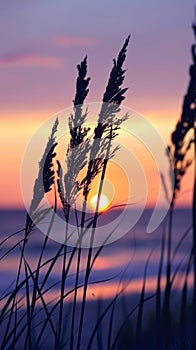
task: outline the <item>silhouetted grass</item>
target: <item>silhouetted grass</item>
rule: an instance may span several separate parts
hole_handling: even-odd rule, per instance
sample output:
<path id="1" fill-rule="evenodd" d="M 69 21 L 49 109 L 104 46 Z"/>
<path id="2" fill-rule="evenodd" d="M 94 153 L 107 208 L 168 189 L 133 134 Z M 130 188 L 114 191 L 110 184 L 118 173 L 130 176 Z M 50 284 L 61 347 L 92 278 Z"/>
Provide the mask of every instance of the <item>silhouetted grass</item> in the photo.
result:
<path id="1" fill-rule="evenodd" d="M 126 52 L 130 37 L 130 35 L 126 40 L 118 56 L 117 61 L 113 60 L 113 66 L 107 86 L 103 98 L 103 102 L 96 127 L 94 131 L 94 141 L 91 150 L 90 160 L 88 166 L 87 174 L 82 183 L 84 183 L 84 201 L 82 215 L 81 227 L 83 227 L 85 218 L 86 206 L 91 183 L 94 177 L 96 177 L 100 171 L 101 173 L 101 178 L 98 193 L 91 235 L 86 266 L 85 280 L 79 327 L 79 332 L 78 336 L 77 349 L 80 350 L 80 345 L 82 333 L 85 305 L 88 282 L 90 274 L 90 268 L 92 256 L 95 230 L 99 213 L 99 204 L 108 161 L 116 150 L 111 151 L 112 141 L 116 137 L 116 132 L 120 127 L 120 125 L 127 117 L 121 119 L 116 117 L 116 113 L 120 111 L 119 106 L 124 99 L 124 94 L 127 89 L 122 89 L 121 87 L 124 80 L 124 74 L 125 72 L 122 67 L 126 57 Z M 107 152 L 104 158 L 100 157 L 100 148 L 102 154 L 102 149 Z"/>

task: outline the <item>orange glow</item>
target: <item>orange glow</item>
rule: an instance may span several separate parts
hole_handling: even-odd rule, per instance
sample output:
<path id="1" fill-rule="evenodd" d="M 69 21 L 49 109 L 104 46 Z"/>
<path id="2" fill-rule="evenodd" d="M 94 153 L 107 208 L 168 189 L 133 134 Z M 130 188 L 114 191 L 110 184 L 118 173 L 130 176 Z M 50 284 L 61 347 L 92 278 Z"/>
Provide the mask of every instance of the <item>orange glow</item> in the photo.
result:
<path id="1" fill-rule="evenodd" d="M 4 115 L 1 120 L 0 143 L 1 176 L 0 189 L 1 193 L 0 204 L 0 208 L 6 208 L 23 207 L 23 203 L 20 186 L 20 169 L 24 151 L 28 142 L 36 130 L 54 111 L 40 111 L 33 110 L 29 111 L 22 111 L 18 112 L 10 111 L 9 112 L 3 111 Z M 106 176 L 106 180 L 112 183 L 104 188 L 103 192 L 108 198 L 112 206 L 118 204 L 126 203 L 127 198 L 128 184 L 127 176 L 120 167 L 111 160 L 108 164 Z M 146 118 L 150 120 L 160 133 L 164 140 L 169 143 L 171 131 L 174 129 L 179 111 L 168 110 L 165 118 L 164 111 L 149 111 L 142 113 Z M 149 156 L 137 147 L 138 155 L 140 155 L 140 160 L 143 164 L 147 180 L 149 185 L 147 205 L 152 207 L 155 202 L 158 190 L 157 181 L 157 173 L 154 168 L 153 161 Z M 192 206 L 193 165 L 184 177 L 182 183 L 182 189 L 176 204 L 180 207 Z M 91 194 L 93 197 L 97 192 L 97 185 L 100 179 L 95 179 Z M 127 146 L 134 151 L 134 145 L 127 139 Z M 131 198 L 133 203 L 137 202 L 138 198 Z M 170 122 L 168 115 L 172 115 L 173 122 Z"/>
<path id="2" fill-rule="evenodd" d="M 96 284 L 88 286 L 87 295 L 86 294 L 87 301 L 91 300 L 102 299 L 102 300 L 107 299 L 111 299 L 115 297 L 117 292 L 120 292 L 120 290 L 123 290 L 123 294 L 127 296 L 133 295 L 137 294 L 140 295 L 142 289 L 143 283 L 143 279 L 137 279 L 131 280 L 131 283 L 125 283 L 127 282 L 122 283 L 119 290 L 119 282 L 112 282 Z M 146 293 L 153 293 L 156 291 L 157 281 L 157 277 L 149 277 L 146 281 L 146 285 L 145 289 Z M 59 298 L 59 291 L 54 290 L 48 292 L 44 295 L 44 299 L 46 303 L 55 303 Z M 179 273 L 178 279 L 174 285 L 175 290 L 181 290 L 182 286 L 182 283 L 184 275 Z M 193 273 L 190 273 L 188 279 L 188 286 L 190 289 L 193 285 Z M 78 301 L 82 301 L 83 295 L 83 291 L 81 287 L 78 291 L 77 297 Z M 164 289 L 166 280 L 165 277 L 162 277 L 161 282 L 161 288 Z M 72 302 L 72 293 L 66 298 L 66 302 Z M 0 307 L 3 307 L 5 304 L 5 300 L 0 302 Z M 24 298 L 21 302 L 21 307 L 24 307 Z M 36 302 L 41 305 L 42 301 L 40 299 Z"/>

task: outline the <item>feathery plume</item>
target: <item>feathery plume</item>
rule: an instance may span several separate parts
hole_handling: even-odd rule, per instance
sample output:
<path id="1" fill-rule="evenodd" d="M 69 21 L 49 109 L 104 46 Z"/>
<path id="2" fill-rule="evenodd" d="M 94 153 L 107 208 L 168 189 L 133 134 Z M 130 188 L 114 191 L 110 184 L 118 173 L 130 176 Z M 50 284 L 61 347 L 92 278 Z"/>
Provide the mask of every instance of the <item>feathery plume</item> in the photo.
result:
<path id="1" fill-rule="evenodd" d="M 188 134 L 190 130 L 194 130 L 194 126 L 196 113 L 196 105 L 195 100 L 196 96 L 195 92 L 196 70 L 196 64 L 195 45 L 192 45 L 192 51 L 193 63 L 190 68 L 190 77 L 191 77 L 187 92 L 186 96 L 185 94 L 183 105 L 181 117 L 177 124 L 175 129 L 173 132 L 171 137 L 172 145 L 169 149 L 170 155 L 172 159 L 174 172 L 175 181 L 174 186 L 174 198 L 176 195 L 177 191 L 179 191 L 182 178 L 186 172 L 187 168 L 192 164 L 192 160 L 186 160 L 185 157 L 191 146 L 191 144 L 196 142 L 196 141 L 193 135 L 187 143 L 186 139 Z"/>
<path id="2" fill-rule="evenodd" d="M 67 171 L 63 179 L 62 170 L 59 160 L 58 163 L 58 171 L 57 169 L 58 178 L 57 182 L 58 186 L 58 191 L 59 195 L 62 205 L 65 216 L 66 217 L 71 206 L 75 201 L 81 189 L 78 179 L 78 175 L 79 173 L 87 163 L 87 155 L 89 151 L 89 141 L 87 135 L 90 129 L 83 126 L 84 122 L 85 123 L 88 111 L 82 112 L 82 106 L 87 95 L 89 91 L 88 87 L 90 78 L 86 78 L 87 70 L 87 55 L 82 62 L 77 67 L 78 71 L 78 75 L 76 85 L 76 93 L 74 101 L 74 113 L 70 115 L 68 123 L 70 132 L 70 140 L 67 151 L 66 157 Z"/>
<path id="3" fill-rule="evenodd" d="M 57 132 L 58 124 L 58 119 L 57 117 L 53 126 L 52 131 L 47 143 L 44 153 L 40 162 L 39 163 L 39 167 L 38 176 L 35 182 L 33 190 L 33 196 L 30 207 L 29 212 L 26 219 L 26 236 L 28 235 L 36 223 L 42 219 L 48 212 L 51 208 L 43 209 L 38 209 L 39 205 L 45 194 L 51 191 L 52 186 L 54 183 L 54 181 L 53 158 L 56 156 L 55 149 L 57 145 L 55 134 Z"/>
<path id="4" fill-rule="evenodd" d="M 172 181 L 173 185 L 173 200 L 175 201 L 177 194 L 180 190 L 181 182 L 183 177 L 193 161 L 193 159 L 187 158 L 187 155 L 191 147 L 192 143 L 194 143 L 194 137 L 191 136 L 187 141 L 185 136 L 188 131 L 184 129 L 184 128 L 181 122 L 178 122 L 176 128 L 175 132 L 172 133 L 172 145 L 168 146 L 167 153 L 168 156 L 170 161 L 170 165 L 172 173 L 174 176 L 174 181 Z"/>
<path id="5" fill-rule="evenodd" d="M 83 186 L 83 193 L 85 198 L 87 199 L 90 190 L 90 186 L 92 181 L 98 174 L 102 170 L 106 153 L 108 157 L 114 156 L 115 152 L 110 153 L 110 150 L 108 153 L 108 146 L 110 149 L 111 142 L 117 134 L 117 130 L 119 129 L 122 122 L 127 119 L 128 115 L 127 114 L 122 118 L 120 119 L 116 117 L 116 113 L 120 112 L 120 104 L 125 99 L 124 95 L 128 88 L 122 88 L 123 83 L 125 75 L 125 70 L 122 69 L 126 56 L 127 47 L 129 42 L 130 36 L 128 36 L 117 58 L 113 60 L 113 67 L 111 71 L 109 79 L 104 95 L 103 95 L 101 111 L 100 111 L 96 128 L 94 130 L 94 141 L 92 145 L 90 155 L 90 159 L 86 176 L 81 182 L 81 186 Z"/>

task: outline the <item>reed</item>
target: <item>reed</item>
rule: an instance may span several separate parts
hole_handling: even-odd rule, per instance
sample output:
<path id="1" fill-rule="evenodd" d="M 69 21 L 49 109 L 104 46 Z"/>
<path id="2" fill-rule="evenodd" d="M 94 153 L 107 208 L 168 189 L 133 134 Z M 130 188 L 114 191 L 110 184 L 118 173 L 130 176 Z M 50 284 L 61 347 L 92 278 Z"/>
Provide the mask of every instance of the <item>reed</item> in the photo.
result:
<path id="1" fill-rule="evenodd" d="M 22 266 L 24 255 L 25 247 L 27 243 L 30 232 L 32 231 L 36 223 L 43 219 L 44 216 L 48 213 L 48 209 L 40 209 L 39 205 L 44 196 L 44 194 L 49 192 L 54 182 L 53 158 L 57 155 L 54 151 L 57 144 L 55 141 L 55 134 L 57 130 L 58 124 L 58 120 L 56 120 L 52 129 L 52 131 L 47 144 L 42 158 L 39 164 L 39 169 L 38 176 L 35 182 L 33 192 L 33 197 L 31 203 L 29 212 L 26 218 L 25 233 L 22 245 L 17 276 L 16 279 L 15 289 L 17 290 L 19 282 Z M 15 294 L 12 301 L 12 305 L 10 310 L 9 319 L 4 336 L 3 345 L 8 335 L 12 319 L 13 313 L 15 320 L 15 326 L 17 323 L 17 308 L 14 313 L 16 298 Z M 15 331 L 13 337 L 16 337 Z M 26 294 L 28 297 L 28 289 Z M 27 304 L 29 301 L 27 297 Z M 28 283 L 26 286 L 28 287 Z M 30 330 L 30 324 L 29 327 Z"/>
<path id="2" fill-rule="evenodd" d="M 126 52 L 130 37 L 128 36 L 118 56 L 117 60 L 113 59 L 113 67 L 111 71 L 109 80 L 103 97 L 101 110 L 98 118 L 97 125 L 94 131 L 94 141 L 91 150 L 90 159 L 86 176 L 81 183 L 84 184 L 84 200 L 81 223 L 81 227 L 83 228 L 85 218 L 86 204 L 92 180 L 101 171 L 101 179 L 99 187 L 95 212 L 94 217 L 92 230 L 88 253 L 86 268 L 84 287 L 81 311 L 78 336 L 77 349 L 79 350 L 81 341 L 86 299 L 87 287 L 90 274 L 90 270 L 93 248 L 93 243 L 99 210 L 99 203 L 106 171 L 108 160 L 115 153 L 116 149 L 111 152 L 111 143 L 117 134 L 116 133 L 123 121 L 127 119 L 127 115 L 120 119 L 116 118 L 116 113 L 120 111 L 120 107 L 119 106 L 124 99 L 124 94 L 128 88 L 121 88 L 123 83 L 125 70 L 122 69 L 126 56 Z M 106 149 L 106 155 L 104 159 L 102 156 L 102 152 Z"/>
<path id="3" fill-rule="evenodd" d="M 84 114 L 81 109 L 89 91 L 88 86 L 90 78 L 86 78 L 87 72 L 87 57 L 85 57 L 83 61 L 77 66 L 78 72 L 78 76 L 76 84 L 76 92 L 74 102 L 74 113 L 69 118 L 70 141 L 68 147 L 66 157 L 67 171 L 64 177 L 64 185 L 62 179 L 62 171 L 59 161 L 58 164 L 58 192 L 62 205 L 66 221 L 66 233 L 64 247 L 64 253 L 61 282 L 61 297 L 59 317 L 59 338 L 60 340 L 63 310 L 63 298 L 64 294 L 66 273 L 65 274 L 66 266 L 66 252 L 68 240 L 68 228 L 70 209 L 75 203 L 77 197 L 82 188 L 79 182 L 78 177 L 81 170 L 85 167 L 90 146 L 87 136 L 90 129 L 85 127 L 84 125 L 87 115 L 87 109 Z M 77 301 L 77 292 L 81 254 L 81 247 L 78 248 L 78 260 L 76 272 L 75 288 L 72 315 L 71 338 L 71 342 L 70 349 L 73 349 L 73 341 L 76 303 Z"/>
<path id="4" fill-rule="evenodd" d="M 171 176 L 171 181 L 173 185 L 173 192 L 172 197 L 169 208 L 168 226 L 167 245 L 167 256 L 166 279 L 166 283 L 163 303 L 162 316 L 162 327 L 163 337 L 169 343 L 165 345 L 168 347 L 171 339 L 171 331 L 172 327 L 171 322 L 171 309 L 170 305 L 171 289 L 171 265 L 172 243 L 173 219 L 173 214 L 176 201 L 179 192 L 181 187 L 181 183 L 184 176 L 187 170 L 192 163 L 192 159 L 187 156 L 190 149 L 193 141 L 192 137 L 189 137 L 188 140 L 184 139 L 185 131 L 184 127 L 184 123 L 178 122 L 176 126 L 176 130 L 172 134 L 172 144 L 168 148 L 167 153 L 170 164 L 171 170 L 171 174 L 173 174 L 174 178 Z"/>

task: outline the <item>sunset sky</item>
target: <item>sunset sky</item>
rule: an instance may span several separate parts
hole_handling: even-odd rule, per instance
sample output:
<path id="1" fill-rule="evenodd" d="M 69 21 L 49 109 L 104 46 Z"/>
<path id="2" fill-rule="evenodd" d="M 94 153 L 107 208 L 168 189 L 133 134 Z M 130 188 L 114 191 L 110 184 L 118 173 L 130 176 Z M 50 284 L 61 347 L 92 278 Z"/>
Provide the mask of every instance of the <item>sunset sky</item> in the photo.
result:
<path id="1" fill-rule="evenodd" d="M 1 126 L 0 130 L 1 154 L 1 189 L 0 204 L 1 208 L 18 207 L 23 206 L 20 185 L 20 170 L 23 154 L 27 143 L 35 131 L 47 118 L 61 110 L 71 106 L 75 91 L 76 65 L 88 54 L 89 75 L 91 79 L 87 102 L 99 102 L 106 84 L 109 72 L 112 66 L 112 60 L 118 52 L 128 34 L 132 34 L 125 66 L 127 68 L 125 86 L 129 87 L 124 105 L 135 110 L 153 123 L 167 143 L 170 135 L 181 113 L 182 102 L 189 80 L 189 67 L 192 61 L 190 49 L 194 39 L 191 27 L 194 16 L 194 0 L 184 0 L 163 1 L 155 0 L 108 0 L 104 1 L 76 0 L 44 0 L 40 1 L 22 0 L 2 0 L 0 4 L 0 86 Z M 191 177 L 189 174 L 185 180 L 185 194 L 181 199 L 181 205 L 187 205 L 190 200 Z"/>

